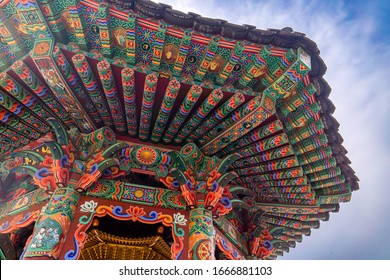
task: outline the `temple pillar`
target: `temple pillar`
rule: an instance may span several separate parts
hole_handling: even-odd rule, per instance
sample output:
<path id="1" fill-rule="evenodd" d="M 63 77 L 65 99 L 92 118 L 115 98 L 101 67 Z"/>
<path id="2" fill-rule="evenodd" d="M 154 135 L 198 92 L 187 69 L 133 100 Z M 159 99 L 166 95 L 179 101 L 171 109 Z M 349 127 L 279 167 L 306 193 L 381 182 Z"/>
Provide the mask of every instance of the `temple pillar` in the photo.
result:
<path id="1" fill-rule="evenodd" d="M 48 203 L 44 206 L 36 223 L 32 234 L 27 242 L 25 250 L 20 259 L 36 259 L 47 260 L 58 259 L 60 253 L 64 244 L 65 240 L 75 213 L 77 204 L 81 195 L 72 188 L 66 187 L 62 187 L 55 190 Z"/>
<path id="2" fill-rule="evenodd" d="M 199 207 L 194 209 L 190 210 L 189 235 L 189 259 L 194 260 L 215 260 L 215 230 L 213 224 L 212 212 L 203 208 L 204 207 Z"/>
<path id="3" fill-rule="evenodd" d="M 188 238 L 189 246 L 189 254 L 188 258 L 194 260 L 215 260 L 216 232 L 213 223 L 213 218 L 228 214 L 232 209 L 232 203 L 229 198 L 231 195 L 227 184 L 238 175 L 227 170 L 234 160 L 238 159 L 238 155 L 234 154 L 222 159 L 215 157 L 209 157 L 205 156 L 194 143 L 187 143 L 179 152 L 173 151 L 168 154 L 172 158 L 170 167 L 161 166 L 171 170 L 166 177 L 160 177 L 159 180 L 165 184 L 169 189 L 180 190 L 189 210 L 189 234 Z"/>

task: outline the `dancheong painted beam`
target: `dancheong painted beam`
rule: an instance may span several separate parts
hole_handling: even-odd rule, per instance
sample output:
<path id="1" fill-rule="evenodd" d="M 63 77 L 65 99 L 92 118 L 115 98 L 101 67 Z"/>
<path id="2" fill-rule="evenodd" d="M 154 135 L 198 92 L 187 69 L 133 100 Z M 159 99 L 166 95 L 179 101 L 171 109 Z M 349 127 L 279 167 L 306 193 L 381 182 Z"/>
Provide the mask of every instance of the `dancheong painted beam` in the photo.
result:
<path id="1" fill-rule="evenodd" d="M 332 117 L 335 107 L 329 99 L 330 88 L 322 77 L 326 70 L 315 43 L 291 28 L 263 30 L 176 11 L 169 6 L 145 0 L 124 1 L 120 0 L 0 0 L 0 239 L 1 257 L 8 259 L 274 259 L 290 250 L 333 212 L 338 212 L 339 204 L 350 200 L 352 192 L 358 189 L 358 180 L 350 166 L 336 120 Z"/>

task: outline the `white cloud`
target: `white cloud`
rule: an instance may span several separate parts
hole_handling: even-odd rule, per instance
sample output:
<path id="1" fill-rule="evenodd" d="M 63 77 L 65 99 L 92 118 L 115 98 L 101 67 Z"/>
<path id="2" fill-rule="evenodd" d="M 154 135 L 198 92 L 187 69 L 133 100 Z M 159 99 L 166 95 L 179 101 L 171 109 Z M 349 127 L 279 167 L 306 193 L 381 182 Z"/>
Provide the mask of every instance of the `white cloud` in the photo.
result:
<path id="1" fill-rule="evenodd" d="M 321 228 L 313 231 L 312 236 L 307 238 L 287 255 L 286 258 L 328 258 L 361 258 L 365 259 L 376 258 L 390 258 L 390 243 L 383 243 L 390 228 L 389 220 L 386 215 L 390 212 L 389 193 L 386 172 L 389 167 L 390 143 L 390 92 L 390 77 L 387 64 L 390 60 L 390 43 L 378 40 L 381 26 L 387 24 L 376 21 L 380 12 L 369 6 L 369 1 L 346 2 L 340 1 L 331 2 L 327 1 L 270 1 L 176 1 L 164 0 L 165 3 L 172 5 L 174 9 L 194 12 L 206 17 L 225 19 L 233 23 L 254 25 L 261 29 L 291 27 L 296 31 L 302 32 L 317 43 L 328 69 L 325 78 L 332 88 L 331 99 L 336 106 L 335 117 L 340 122 L 340 133 L 345 140 L 344 145 L 349 152 L 348 156 L 352 162 L 352 166 L 361 180 L 360 190 L 354 193 L 351 202 L 341 206 L 340 213 L 332 214 L 329 222 L 321 223 Z M 355 4 L 352 8 L 349 4 Z"/>

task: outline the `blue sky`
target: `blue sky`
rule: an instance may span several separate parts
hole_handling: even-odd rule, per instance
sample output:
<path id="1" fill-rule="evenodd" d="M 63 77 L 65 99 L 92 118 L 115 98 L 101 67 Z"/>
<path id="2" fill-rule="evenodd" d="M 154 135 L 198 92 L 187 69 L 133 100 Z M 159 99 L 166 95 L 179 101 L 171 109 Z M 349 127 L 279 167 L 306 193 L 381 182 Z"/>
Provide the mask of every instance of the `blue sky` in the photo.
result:
<path id="1" fill-rule="evenodd" d="M 197 1 L 160 0 L 176 9 L 185 12 L 194 12 L 206 17 L 225 19 L 232 23 L 254 25 L 261 29 L 291 27 L 296 31 L 302 32 L 317 43 L 328 69 L 324 77 L 332 88 L 330 98 L 336 106 L 334 117 L 340 122 L 340 132 L 344 140 L 343 146 L 349 151 L 347 155 L 352 162 L 352 166 L 360 180 L 360 190 L 353 193 L 351 202 L 341 205 L 339 213 L 331 214 L 329 222 L 321 222 L 320 229 L 312 230 L 311 237 L 304 237 L 303 241 L 281 259 L 385 259 L 390 260 L 390 242 L 388 236 L 390 228 L 390 188 L 387 176 L 390 172 L 389 156 L 390 152 L 390 73 L 388 64 L 390 59 L 390 1 L 315 1 L 282 1 L 278 0 L 268 1 L 217 0 Z"/>

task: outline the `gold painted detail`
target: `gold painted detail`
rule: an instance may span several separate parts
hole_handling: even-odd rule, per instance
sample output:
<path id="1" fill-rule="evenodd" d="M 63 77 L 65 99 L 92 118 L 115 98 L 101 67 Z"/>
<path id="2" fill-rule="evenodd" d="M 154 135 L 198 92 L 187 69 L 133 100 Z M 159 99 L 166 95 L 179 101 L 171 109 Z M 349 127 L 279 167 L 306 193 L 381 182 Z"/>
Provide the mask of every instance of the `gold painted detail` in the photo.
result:
<path id="1" fill-rule="evenodd" d="M 83 260 L 171 260 L 171 250 L 168 244 L 160 236 L 156 236 L 139 238 L 126 238 L 113 235 L 95 229 L 87 233 L 88 237 L 85 243 L 84 248 L 81 252 L 80 259 Z"/>

